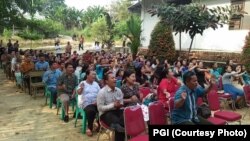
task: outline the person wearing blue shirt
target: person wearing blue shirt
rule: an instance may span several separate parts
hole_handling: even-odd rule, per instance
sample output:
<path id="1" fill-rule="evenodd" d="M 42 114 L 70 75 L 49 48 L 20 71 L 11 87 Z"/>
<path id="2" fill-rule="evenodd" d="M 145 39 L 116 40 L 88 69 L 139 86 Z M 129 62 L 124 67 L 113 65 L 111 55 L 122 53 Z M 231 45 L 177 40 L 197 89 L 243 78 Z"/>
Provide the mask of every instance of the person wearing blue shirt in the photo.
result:
<path id="1" fill-rule="evenodd" d="M 204 125 L 213 124 L 211 123 L 205 119 L 197 115 L 197 103 L 196 105 L 197 98 L 202 96 L 207 92 L 200 86 L 198 86 L 198 82 L 197 77 L 195 73 L 191 71 L 187 71 L 183 76 L 183 79 L 184 85 L 179 88 L 175 95 L 174 102 L 174 108 L 171 114 L 172 114 L 172 119 L 171 119 L 173 124 L 186 125 L 191 125 L 202 124 Z M 208 91 L 210 90 L 212 85 L 210 84 L 209 88 L 207 89 Z"/>
<path id="2" fill-rule="evenodd" d="M 49 63 L 45 61 L 45 55 L 44 54 L 40 54 L 39 57 L 39 61 L 35 63 L 35 70 L 40 71 L 45 71 L 49 70 Z"/>
<path id="3" fill-rule="evenodd" d="M 102 80 L 103 78 L 104 69 L 105 67 L 109 67 L 111 65 L 107 64 L 106 65 L 105 58 L 101 58 L 100 60 L 100 64 L 97 64 L 96 67 L 96 71 L 98 80 Z"/>
<path id="4" fill-rule="evenodd" d="M 47 86 L 48 90 L 51 92 L 53 99 L 53 108 L 57 107 L 54 105 L 56 105 L 57 93 L 56 84 L 57 86 L 57 80 L 62 73 L 60 70 L 56 69 L 57 65 L 56 62 L 51 62 L 50 65 L 51 69 L 45 72 L 43 76 L 43 81 Z"/>
<path id="5" fill-rule="evenodd" d="M 247 73 L 246 68 L 243 64 L 242 68 L 242 72 L 245 72 L 242 76 L 243 81 L 245 85 L 250 85 L 250 76 L 248 72 Z"/>
<path id="6" fill-rule="evenodd" d="M 217 83 L 218 83 L 218 81 L 221 76 L 221 75 L 218 69 L 218 64 L 217 63 L 218 62 L 214 63 L 213 67 L 210 71 L 211 74 L 214 75 L 215 78 Z"/>

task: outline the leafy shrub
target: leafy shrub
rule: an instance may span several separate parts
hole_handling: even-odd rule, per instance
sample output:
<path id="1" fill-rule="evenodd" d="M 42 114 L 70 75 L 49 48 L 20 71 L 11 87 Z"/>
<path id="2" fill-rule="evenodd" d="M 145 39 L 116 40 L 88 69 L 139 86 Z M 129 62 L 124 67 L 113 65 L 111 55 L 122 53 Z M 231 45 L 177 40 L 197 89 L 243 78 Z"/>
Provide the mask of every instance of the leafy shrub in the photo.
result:
<path id="1" fill-rule="evenodd" d="M 45 19 L 47 20 L 35 20 L 31 21 L 33 20 L 28 21 L 28 23 L 27 23 L 29 27 L 33 30 L 38 32 L 44 35 L 45 38 L 55 37 L 60 31 L 61 30 L 63 30 L 63 25 L 61 23 L 54 21 L 50 19 Z"/>
<path id="2" fill-rule="evenodd" d="M 151 34 L 151 38 L 150 42 L 148 55 L 151 56 L 155 56 L 159 59 L 167 59 L 170 61 L 174 61 L 175 59 L 175 55 L 176 53 L 175 48 L 175 44 L 173 38 L 172 31 L 171 27 L 164 22 L 159 22 L 155 27 L 152 33 Z"/>
<path id="3" fill-rule="evenodd" d="M 33 31 L 33 32 L 27 29 L 23 31 L 18 33 L 18 36 L 22 37 L 23 39 L 32 40 L 36 40 L 44 38 L 44 35 L 37 33 L 39 32 Z"/>
<path id="4" fill-rule="evenodd" d="M 248 35 L 245 40 L 245 44 L 242 51 L 242 56 L 241 60 L 243 64 L 243 66 L 244 64 L 248 72 L 250 72 L 250 62 L 249 64 L 250 60 L 250 33 L 249 31 Z"/>
<path id="5" fill-rule="evenodd" d="M 6 38 L 11 38 L 12 34 L 12 31 L 5 28 L 4 27 L 3 33 L 3 37 Z"/>

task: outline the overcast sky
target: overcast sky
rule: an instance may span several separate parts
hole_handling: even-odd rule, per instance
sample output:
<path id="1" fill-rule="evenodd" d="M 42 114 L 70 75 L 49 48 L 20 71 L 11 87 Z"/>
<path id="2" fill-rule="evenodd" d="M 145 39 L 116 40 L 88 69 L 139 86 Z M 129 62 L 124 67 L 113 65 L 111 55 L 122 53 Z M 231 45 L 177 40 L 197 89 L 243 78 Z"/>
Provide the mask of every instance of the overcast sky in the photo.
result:
<path id="1" fill-rule="evenodd" d="M 86 9 L 87 9 L 87 7 L 96 5 L 96 6 L 98 5 L 103 6 L 107 6 L 111 4 L 111 2 L 116 1 L 118 0 L 65 0 L 65 3 L 70 7 L 74 7 L 79 10 Z"/>

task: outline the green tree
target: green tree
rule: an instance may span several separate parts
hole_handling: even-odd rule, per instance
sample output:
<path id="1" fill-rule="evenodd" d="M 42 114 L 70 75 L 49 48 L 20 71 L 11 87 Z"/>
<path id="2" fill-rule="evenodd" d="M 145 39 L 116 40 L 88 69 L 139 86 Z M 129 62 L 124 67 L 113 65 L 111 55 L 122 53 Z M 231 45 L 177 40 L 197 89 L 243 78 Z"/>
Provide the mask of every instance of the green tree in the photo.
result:
<path id="1" fill-rule="evenodd" d="M 0 3 L 0 34 L 2 33 L 4 28 L 11 29 L 14 24 L 16 28 L 20 29 L 24 29 L 27 25 L 26 23 L 30 20 L 27 18 L 25 18 L 24 14 L 28 14 L 31 15 L 32 19 L 33 19 L 35 13 L 39 13 L 41 15 L 46 15 L 45 12 L 46 11 L 47 12 L 54 9 L 56 7 L 62 5 L 67 6 L 64 4 L 64 0 L 18 0 L 1 0 Z M 53 15 L 53 14 L 54 13 L 50 14 Z"/>
<path id="2" fill-rule="evenodd" d="M 59 5 L 61 6 L 56 6 L 53 11 L 49 11 L 52 13 L 46 13 L 46 17 L 55 21 L 60 22 L 64 25 L 65 29 L 69 30 L 75 28 L 79 28 L 81 29 L 83 24 L 81 18 L 83 14 L 83 12 L 78 10 L 74 8 L 68 8 L 68 7 L 64 5 Z"/>
<path id="3" fill-rule="evenodd" d="M 249 32 L 245 40 L 245 44 L 242 51 L 241 62 L 245 65 L 248 72 L 250 72 L 250 62 L 249 64 L 250 60 L 250 32 Z"/>
<path id="4" fill-rule="evenodd" d="M 188 33 L 191 39 L 191 41 L 189 49 L 189 53 L 190 53 L 192 46 L 194 38 L 197 34 L 201 34 L 202 35 L 205 30 L 209 28 L 216 29 L 218 29 L 218 27 L 221 27 L 229 22 L 230 16 L 232 16 L 236 14 L 242 16 L 244 12 L 242 11 L 234 11 L 236 10 L 229 8 L 231 7 L 218 7 L 220 6 L 210 9 L 208 8 L 204 5 L 192 3 L 190 4 L 177 6 L 172 4 L 164 3 L 166 4 L 159 5 L 149 11 L 152 15 L 152 16 L 156 15 L 160 17 L 165 22 L 172 26 L 174 31 L 178 32 L 176 33 L 184 32 Z"/>
<path id="5" fill-rule="evenodd" d="M 128 9 L 131 5 L 132 5 L 131 0 L 119 0 L 117 1 L 116 1 L 110 5 L 110 10 L 109 10 L 111 14 L 110 14 L 114 20 L 115 21 L 125 21 L 133 14 L 129 12 Z"/>
<path id="6" fill-rule="evenodd" d="M 54 21 L 50 19 L 41 20 L 37 20 L 35 19 L 31 21 L 26 22 L 28 23 L 26 24 L 29 25 L 29 26 L 34 28 L 32 29 L 40 34 L 42 34 L 45 38 L 54 37 L 61 31 L 59 30 L 63 30 L 63 25 L 59 22 Z"/>
<path id="7" fill-rule="evenodd" d="M 90 25 L 99 19 L 99 17 L 101 17 L 104 13 L 106 11 L 104 7 L 96 6 L 91 6 L 93 7 L 88 7 L 86 11 L 84 11 L 82 17 L 82 22 L 83 20 L 88 27 Z"/>
<path id="8" fill-rule="evenodd" d="M 130 47 L 134 60 L 136 56 L 137 52 L 138 54 L 139 45 L 140 47 L 140 42 L 141 26 L 141 21 L 139 17 L 134 15 L 133 14 L 127 22 L 128 32 L 128 34 L 126 36 L 129 38 L 130 42 Z"/>
<path id="9" fill-rule="evenodd" d="M 119 38 L 123 37 L 123 35 L 128 35 L 128 31 L 127 20 L 125 21 L 124 19 L 123 21 L 117 22 L 115 25 L 114 29 L 115 35 Z"/>
<path id="10" fill-rule="evenodd" d="M 169 26 L 166 22 L 160 21 L 155 27 L 151 34 L 151 38 L 149 46 L 149 50 L 148 55 L 151 56 L 155 56 L 159 59 L 167 59 L 171 61 L 174 61 L 175 59 L 175 44 L 173 38 L 171 26 Z"/>
<path id="11" fill-rule="evenodd" d="M 110 47 L 108 42 L 112 37 L 114 35 L 111 35 L 109 30 L 109 26 L 107 24 L 106 19 L 103 15 L 103 17 L 101 17 L 95 22 L 91 25 L 91 35 L 93 38 L 97 38 L 97 39 L 101 40 L 102 44 L 102 46 L 103 48 L 105 44 L 109 47 Z"/>
<path id="12" fill-rule="evenodd" d="M 0 3 L 0 35 L 3 32 L 4 28 L 10 29 L 14 23 L 18 22 L 23 18 L 23 14 L 26 13 L 27 9 L 29 8 L 26 4 L 26 0 L 18 0 L 20 1 L 12 0 L 1 0 Z"/>

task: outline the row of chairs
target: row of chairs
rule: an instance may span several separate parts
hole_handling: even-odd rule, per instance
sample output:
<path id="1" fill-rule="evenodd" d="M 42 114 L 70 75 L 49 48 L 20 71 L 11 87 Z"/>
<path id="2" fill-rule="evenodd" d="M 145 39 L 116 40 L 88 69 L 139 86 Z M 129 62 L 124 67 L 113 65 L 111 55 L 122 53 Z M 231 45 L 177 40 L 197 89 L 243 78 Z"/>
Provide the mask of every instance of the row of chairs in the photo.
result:
<path id="1" fill-rule="evenodd" d="M 220 107 L 220 96 L 222 95 L 218 95 L 217 91 L 213 90 L 211 90 L 208 95 L 207 99 L 209 104 L 210 109 L 213 111 L 215 111 L 213 116 L 208 118 L 209 119 L 207 120 L 216 125 L 224 125 L 230 122 L 238 121 L 241 125 L 241 120 L 242 116 L 239 114 L 234 112 L 222 110 Z M 248 107 L 250 107 L 250 86 L 245 86 L 244 89 L 246 102 Z M 168 115 L 171 122 L 171 113 L 174 107 L 174 99 L 172 96 L 169 101 L 169 111 L 166 111 L 165 116 L 166 115 Z M 154 111 L 156 111 L 159 113 L 155 115 L 157 115 L 161 112 L 165 111 L 166 110 L 163 110 L 159 111 L 155 109 Z M 197 101 L 198 104 L 203 102 L 201 98 Z M 250 110 L 248 109 L 243 117 L 243 119 L 248 112 Z M 164 120 L 164 119 L 158 119 L 159 120 L 165 121 Z M 143 88 L 143 90 L 146 90 L 146 88 Z M 154 117 L 159 118 L 159 116 L 158 116 Z M 163 109 L 161 108 L 157 107 L 159 108 L 157 109 Z M 155 119 L 153 118 L 151 116 L 151 119 Z M 150 111 L 150 106 L 149 109 Z M 150 114 L 149 115 L 150 117 Z"/>
<path id="2" fill-rule="evenodd" d="M 225 125 L 231 122 L 239 122 L 240 125 L 241 123 L 242 116 L 239 114 L 235 112 L 223 110 L 221 109 L 220 105 L 219 94 L 218 96 L 217 91 L 212 90 L 208 93 L 207 98 L 208 104 L 211 111 L 215 111 L 214 112 L 213 116 L 209 117 L 207 120 L 211 122 L 212 124 L 217 125 Z M 173 108 L 174 102 L 174 98 L 170 98 L 170 112 Z M 198 102 L 197 100 L 198 106 L 202 104 L 203 102 L 202 98 L 198 98 Z"/>
<path id="3" fill-rule="evenodd" d="M 209 121 L 216 125 L 224 125 L 230 122 L 238 121 L 241 125 L 241 120 L 242 116 L 241 115 L 234 112 L 221 110 L 220 107 L 219 96 L 216 91 L 212 90 L 208 95 L 208 101 L 210 108 L 212 111 L 216 111 L 212 117 L 208 118 Z M 164 108 L 162 104 L 158 102 L 154 102 L 149 105 L 149 114 L 150 124 L 157 125 L 162 125 L 167 124 L 166 117 L 166 113 Z M 71 105 L 76 105 L 76 111 L 75 128 L 76 126 L 78 117 L 77 117 L 80 113 L 83 117 L 82 124 L 82 133 L 86 133 L 86 115 L 84 111 L 85 110 L 83 110 L 77 106 L 77 101 L 76 103 Z M 137 130 L 133 125 L 129 126 L 125 124 L 125 128 L 132 128 L 130 129 L 126 129 L 127 134 L 133 137 L 134 137 L 135 133 L 142 131 L 142 127 L 144 126 L 138 126 L 136 123 L 136 127 L 139 127 L 138 132 Z M 174 98 L 170 98 L 169 105 L 169 110 L 168 112 L 171 120 L 171 113 L 174 107 Z M 244 87 L 245 93 L 249 93 L 246 97 L 247 102 L 248 100 L 248 106 L 250 106 L 250 86 L 246 86 Z M 145 97 L 149 92 L 150 94 L 150 89 L 148 88 L 142 88 L 139 90 L 143 93 Z M 106 124 L 101 121 L 100 120 L 101 126 L 104 129 L 112 130 Z M 143 115 L 141 119 L 137 117 L 141 117 L 140 116 L 136 115 L 138 116 L 135 116 L 135 120 L 128 120 L 127 122 L 139 120 L 140 119 L 144 124 Z M 135 111 L 139 110 L 138 109 L 138 108 L 133 108 L 129 110 Z M 104 130 L 100 130 L 98 137 L 99 139 L 99 135 L 104 132 L 101 132 Z M 124 116 L 126 121 L 126 116 L 124 111 Z M 62 109 L 62 115 L 63 113 L 63 107 Z M 135 122 L 139 124 L 139 121 Z M 73 110 L 75 109 L 72 106 Z M 127 107 L 130 108 L 132 107 Z M 141 136 L 140 139 L 141 141 Z"/>

